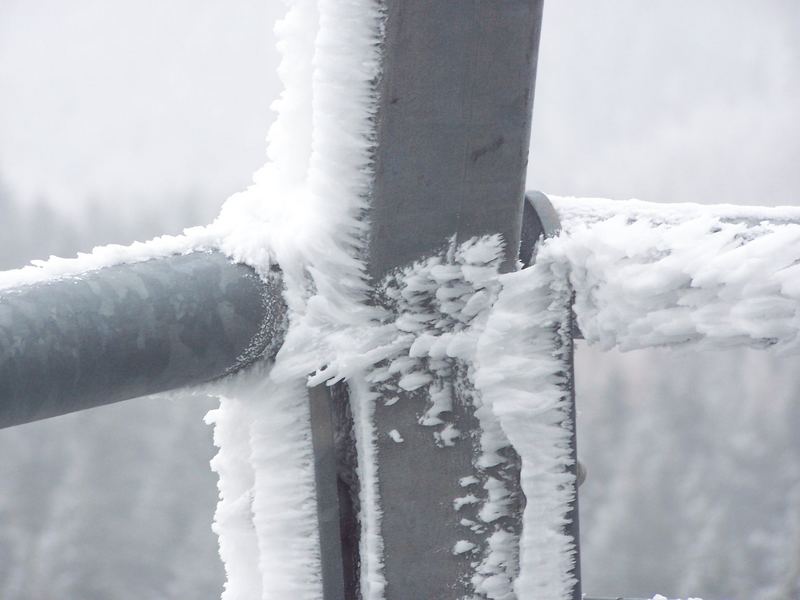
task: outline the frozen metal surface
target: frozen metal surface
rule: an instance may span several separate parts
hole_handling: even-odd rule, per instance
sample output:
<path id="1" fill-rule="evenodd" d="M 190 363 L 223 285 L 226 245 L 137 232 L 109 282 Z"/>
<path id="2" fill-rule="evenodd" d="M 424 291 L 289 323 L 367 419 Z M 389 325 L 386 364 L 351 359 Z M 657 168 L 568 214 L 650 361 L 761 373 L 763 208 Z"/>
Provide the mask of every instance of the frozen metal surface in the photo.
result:
<path id="1" fill-rule="evenodd" d="M 345 596 L 344 564 L 342 550 L 342 507 L 340 503 L 339 476 L 339 464 L 336 445 L 336 423 L 334 399 L 329 386 L 322 384 L 309 389 L 309 402 L 312 433 L 319 537 L 322 569 L 323 600 L 342 600 Z"/>
<path id="2" fill-rule="evenodd" d="M 379 84 L 380 104 L 377 121 L 376 178 L 370 209 L 369 270 L 376 282 L 394 269 L 411 263 L 444 248 L 453 237 L 460 242 L 478 235 L 501 233 L 507 243 L 505 270 L 514 269 L 518 256 L 536 64 L 542 12 L 542 0 L 386 0 L 387 14 L 383 77 Z M 420 425 L 419 419 L 431 402 L 427 392 L 400 393 L 399 401 L 389 407 L 379 400 L 375 412 L 384 553 L 385 597 L 392 600 L 446 600 L 470 596 L 471 559 L 466 555 L 453 555 L 454 545 L 466 535 L 460 521 L 466 515 L 454 509 L 453 500 L 464 493 L 457 480 L 472 473 L 478 452 L 478 426 L 469 394 L 458 394 L 451 417 L 463 434 L 454 447 L 438 447 L 431 429 Z M 399 429 L 406 441 L 396 444 L 386 432 Z M 520 508 L 517 518 L 511 529 L 519 529 Z M 509 475 L 518 481 L 518 472 Z"/>
<path id="3" fill-rule="evenodd" d="M 526 199 L 524 206 L 521 233 L 519 259 L 524 269 L 532 265 L 535 255 L 536 245 L 540 238 L 547 237 L 547 231 L 539 212 L 531 201 L 531 193 L 526 194 Z"/>
<path id="4" fill-rule="evenodd" d="M 276 352 L 283 338 L 285 309 L 281 293 L 281 281 L 278 272 L 265 284 L 250 267 L 234 264 L 220 253 L 196 253 L 96 270 L 82 275 L 0 291 L 0 427 L 6 427 L 215 379 L 244 365 L 262 355 Z"/>

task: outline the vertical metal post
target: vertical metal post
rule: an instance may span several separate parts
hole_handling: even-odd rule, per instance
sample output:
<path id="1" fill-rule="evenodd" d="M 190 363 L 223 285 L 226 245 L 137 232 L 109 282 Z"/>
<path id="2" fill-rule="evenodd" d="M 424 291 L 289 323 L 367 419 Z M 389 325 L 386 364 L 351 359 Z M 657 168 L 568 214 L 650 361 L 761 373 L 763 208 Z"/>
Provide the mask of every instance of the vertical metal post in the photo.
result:
<path id="1" fill-rule="evenodd" d="M 323 596 L 324 600 L 345 599 L 344 568 L 342 549 L 341 513 L 342 509 L 339 501 L 337 456 L 335 440 L 335 427 L 334 402 L 329 386 L 319 385 L 309 389 L 310 419 L 312 430 L 318 523 L 322 571 Z"/>
<path id="2" fill-rule="evenodd" d="M 372 196 L 369 271 L 377 281 L 393 268 L 404 265 L 441 248 L 454 233 L 459 240 L 490 233 L 502 233 L 507 245 L 506 270 L 514 270 L 519 246 L 523 199 L 531 126 L 531 118 L 542 13 L 542 0 L 386 0 L 387 20 L 378 119 L 377 175 Z"/>
<path id="3" fill-rule="evenodd" d="M 368 255 L 368 270 L 376 285 L 395 269 L 439 252 L 455 238 L 458 243 L 480 235 L 501 233 L 506 244 L 504 271 L 517 268 L 537 57 L 543 0 L 385 0 L 386 17 L 382 72 L 378 85 L 379 105 L 376 121 L 375 180 L 370 196 Z M 428 391 L 401 392 L 396 402 L 377 401 L 374 412 L 381 525 L 380 535 L 383 543 L 384 596 L 390 600 L 443 600 L 473 595 L 470 578 L 476 565 L 468 553 L 455 554 L 452 549 L 465 536 L 463 518 L 477 512 L 476 507 L 454 510 L 454 499 L 466 494 L 458 479 L 475 473 L 475 462 L 480 453 L 478 424 L 469 390 L 457 390 L 450 419 L 463 434 L 453 447 L 438 446 L 431 430 L 418 422 L 432 401 Z M 507 448 L 508 464 L 502 467 L 512 495 L 511 515 L 504 527 L 519 532 L 524 501 L 519 482 L 519 461 L 512 449 Z M 318 479 L 323 535 L 323 561 L 335 560 L 340 549 L 331 548 L 336 530 L 323 514 L 336 493 L 328 475 Z M 334 582 L 326 590 L 326 600 L 333 600 L 341 584 L 329 567 L 324 568 Z M 315 433 L 315 446 L 325 453 L 331 437 L 325 432 Z M 331 423 L 313 407 L 312 419 L 325 429 Z M 318 468 L 333 469 L 328 460 L 322 460 Z M 325 397 L 312 394 L 312 406 Z M 404 439 L 399 444 L 393 430 L 399 431 Z M 474 538 L 490 534 L 475 532 Z"/>
<path id="4" fill-rule="evenodd" d="M 383 72 L 379 85 L 380 105 L 377 117 L 376 179 L 370 209 L 369 272 L 377 283 L 393 269 L 437 252 L 454 237 L 461 242 L 478 235 L 501 233 L 506 243 L 505 270 L 515 269 L 518 255 L 536 65 L 542 10 L 542 0 L 388 0 Z M 404 392 L 391 406 L 378 400 L 373 418 L 377 437 L 378 480 L 384 551 L 385 597 L 392 600 L 449 599 L 471 595 L 470 575 L 475 568 L 468 554 L 453 554 L 455 543 L 464 538 L 463 513 L 454 510 L 453 499 L 465 495 L 458 478 L 473 474 L 475 457 L 480 453 L 478 427 L 469 393 L 457 394 L 451 418 L 463 434 L 454 447 L 437 447 L 431 430 L 420 425 L 418 420 L 432 401 L 427 391 Z M 509 528 L 519 530 L 523 499 L 519 484 L 518 462 L 510 455 L 509 474 L 516 504 Z M 388 433 L 398 429 L 405 441 L 397 444 Z"/>
<path id="5" fill-rule="evenodd" d="M 315 477 L 322 571 L 323 600 L 357 600 L 359 596 L 359 535 L 358 518 L 359 508 L 357 463 L 352 414 L 350 410 L 347 388 L 343 383 L 332 386 L 320 385 L 309 389 L 310 416 L 315 464 Z"/>

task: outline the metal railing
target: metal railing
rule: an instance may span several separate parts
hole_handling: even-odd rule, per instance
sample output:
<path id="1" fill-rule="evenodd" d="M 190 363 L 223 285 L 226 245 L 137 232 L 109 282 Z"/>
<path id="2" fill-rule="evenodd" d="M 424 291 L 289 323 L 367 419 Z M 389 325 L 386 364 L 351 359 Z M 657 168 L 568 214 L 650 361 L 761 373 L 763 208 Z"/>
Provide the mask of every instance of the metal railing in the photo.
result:
<path id="1" fill-rule="evenodd" d="M 542 6 L 541 0 L 514 0 L 480 3 L 386 0 L 387 15 L 381 80 L 376 83 L 378 102 L 375 157 L 376 180 L 371 195 L 367 265 L 373 280 L 440 249 L 454 236 L 459 242 L 478 235 L 502 233 L 506 241 L 505 272 L 534 261 L 536 241 L 559 231 L 558 215 L 544 195 L 532 193 L 523 201 Z M 247 266 L 233 264 L 219 253 L 197 253 L 108 268 L 49 282 L 0 291 L 0 428 L 223 377 L 257 359 L 275 356 L 285 333 L 286 313 L 279 270 L 264 282 Z M 401 447 L 380 440 L 377 449 L 387 599 L 460 597 L 469 593 L 470 562 L 450 551 L 462 535 L 451 500 L 461 493 L 452 474 L 471 466 L 479 449 L 477 430 L 463 432 L 466 441 L 444 454 L 417 421 L 430 398 L 427 392 L 402 392 L 403 401 L 388 412 L 380 402 L 374 418 L 377 429 L 402 425 L 412 439 Z M 358 545 L 352 542 L 358 514 L 336 481 L 342 466 L 334 442 L 334 432 L 346 415 L 347 387 L 310 389 L 325 599 L 354 598 Z M 503 476 L 514 485 L 510 528 L 519 531 L 524 503 L 518 461 L 510 461 Z M 581 600 L 577 488 L 566 531 L 577 548 L 573 599 Z M 574 404 L 565 424 L 571 429 L 573 459 L 576 451 Z M 564 370 L 572 370 L 571 348 L 566 354 Z M 473 408 L 467 401 L 458 408 L 468 417 Z M 424 471 L 409 468 L 422 461 L 429 466 Z M 417 520 L 409 511 L 426 516 Z"/>

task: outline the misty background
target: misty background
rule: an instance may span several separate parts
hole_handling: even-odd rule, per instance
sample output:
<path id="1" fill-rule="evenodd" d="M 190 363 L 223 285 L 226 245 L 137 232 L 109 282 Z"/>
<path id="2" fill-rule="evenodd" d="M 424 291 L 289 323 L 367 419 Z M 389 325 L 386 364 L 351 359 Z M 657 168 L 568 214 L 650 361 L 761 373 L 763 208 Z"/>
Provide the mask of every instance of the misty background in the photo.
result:
<path id="1" fill-rule="evenodd" d="M 265 135 L 272 118 L 268 107 L 279 91 L 272 25 L 284 8 L 274 0 L 71 0 L 0 0 L 0 270 L 53 254 L 66 256 L 109 242 L 125 243 L 211 221 L 225 197 L 245 187 L 265 158 Z M 695 595 L 710 600 L 798 600 L 800 593 L 800 378 L 797 358 L 741 350 L 714 354 L 659 351 L 603 354 L 580 346 L 577 359 L 580 454 L 590 473 L 581 493 L 584 590 L 593 595 Z M 800 204 L 800 4 L 794 0 L 551 0 L 546 3 L 527 186 L 562 195 L 632 197 L 655 201 L 781 205 Z M 215 400 L 175 395 L 133 401 L 0 432 L 0 597 L 4 600 L 214 599 L 219 596 L 224 578 L 210 526 L 218 491 L 207 463 L 215 451 L 203 416 Z"/>

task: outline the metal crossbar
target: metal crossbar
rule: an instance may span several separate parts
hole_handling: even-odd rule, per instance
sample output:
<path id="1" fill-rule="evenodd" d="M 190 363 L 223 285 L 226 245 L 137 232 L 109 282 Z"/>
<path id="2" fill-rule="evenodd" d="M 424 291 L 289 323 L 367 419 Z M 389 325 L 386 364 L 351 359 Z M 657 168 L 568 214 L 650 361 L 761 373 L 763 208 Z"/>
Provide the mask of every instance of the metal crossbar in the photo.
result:
<path id="1" fill-rule="evenodd" d="M 250 267 L 233 264 L 220 253 L 197 253 L 117 266 L 0 292 L 0 427 L 6 427 L 216 379 L 234 371 L 258 357 L 274 355 L 282 341 L 286 308 L 282 298 L 280 275 L 264 282 Z"/>

